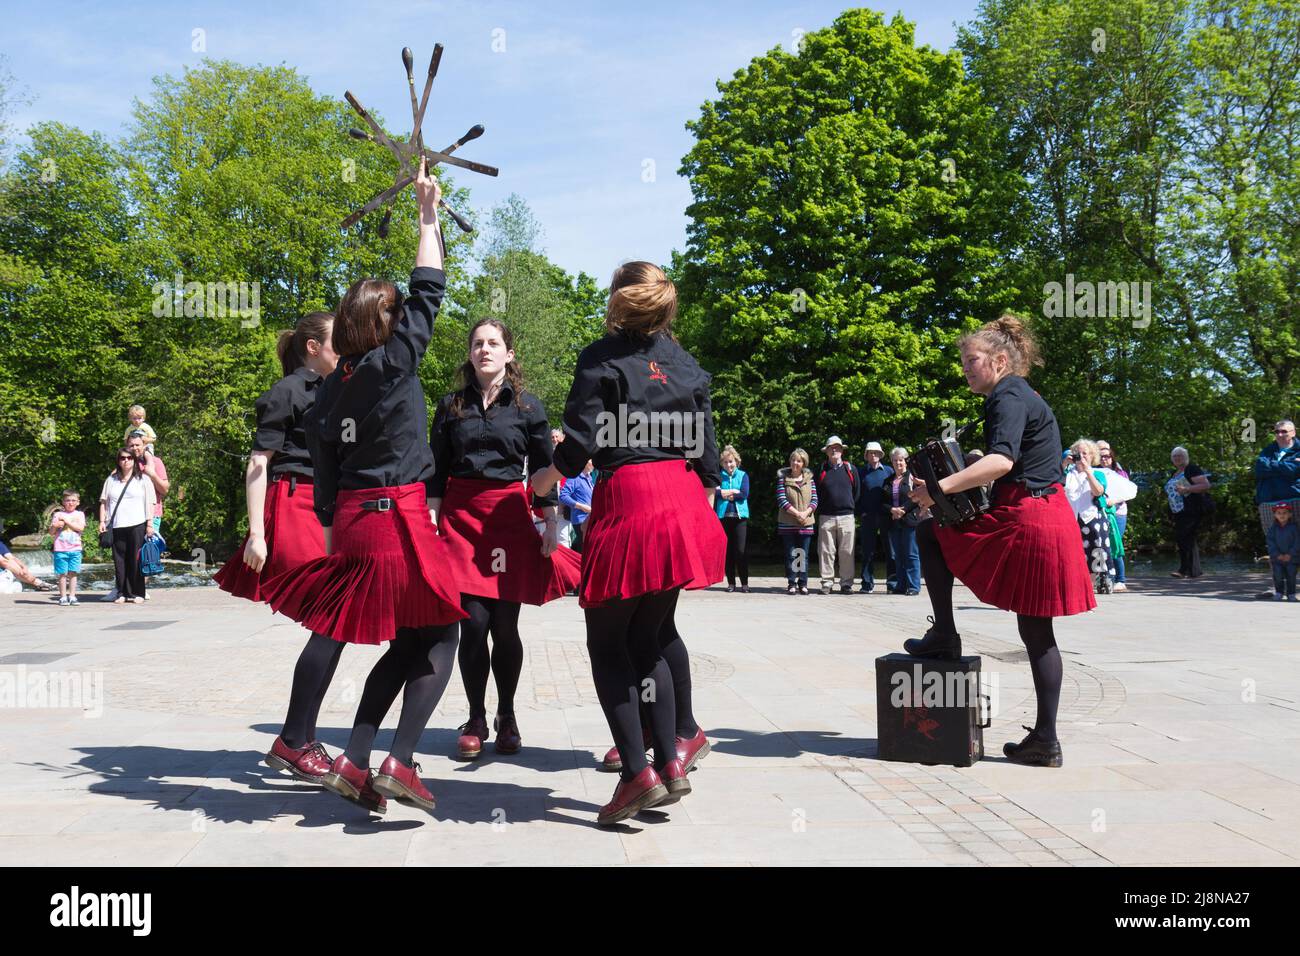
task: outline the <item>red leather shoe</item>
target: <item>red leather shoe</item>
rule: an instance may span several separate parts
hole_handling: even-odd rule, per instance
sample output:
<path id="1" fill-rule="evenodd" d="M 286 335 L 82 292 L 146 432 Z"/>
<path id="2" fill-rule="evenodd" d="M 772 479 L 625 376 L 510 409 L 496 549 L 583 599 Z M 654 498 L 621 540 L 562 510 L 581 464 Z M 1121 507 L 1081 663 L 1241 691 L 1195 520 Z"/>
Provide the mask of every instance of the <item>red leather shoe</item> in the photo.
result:
<path id="1" fill-rule="evenodd" d="M 522 742 L 514 715 L 498 715 L 494 718 L 494 730 L 496 731 L 495 748 L 498 753 L 509 755 L 517 754 L 521 750 Z"/>
<path id="2" fill-rule="evenodd" d="M 601 769 L 606 772 L 621 772 L 623 765 L 621 757 L 616 746 L 608 751 L 602 760 Z M 648 752 L 652 746 L 651 734 L 648 727 L 643 727 L 643 741 L 644 749 Z"/>
<path id="3" fill-rule="evenodd" d="M 673 759 L 656 770 L 667 791 L 667 796 L 660 801 L 657 806 L 663 806 L 675 803 L 691 792 L 692 788 L 683 764 L 679 759 Z"/>
<path id="4" fill-rule="evenodd" d="M 604 826 L 615 824 L 659 803 L 667 796 L 667 791 L 659 776 L 653 767 L 648 766 L 632 780 L 620 780 L 609 803 L 602 807 L 597 818 L 597 824 Z"/>
<path id="5" fill-rule="evenodd" d="M 277 737 L 270 752 L 264 758 L 264 763 L 274 769 L 288 772 L 299 779 L 314 783 L 319 783 L 323 775 L 331 769 L 332 759 L 318 741 L 313 741 L 303 748 L 297 749 L 289 748 L 284 742 L 282 737 Z"/>
<path id="6" fill-rule="evenodd" d="M 686 773 L 692 770 L 700 759 L 707 755 L 712 750 L 708 740 L 702 729 L 697 728 L 695 737 L 688 739 L 677 737 L 676 742 L 676 750 L 677 758 L 681 763 Z"/>
<path id="7" fill-rule="evenodd" d="M 352 802 L 365 807 L 373 812 L 381 814 L 386 813 L 386 798 L 374 789 L 371 771 L 355 766 L 346 756 L 341 754 L 333 762 L 329 771 L 324 774 L 320 781 L 325 787 Z"/>
<path id="8" fill-rule="evenodd" d="M 432 813 L 436 806 L 435 798 L 424 785 L 419 776 L 420 766 L 417 762 L 408 767 L 390 754 L 383 763 L 374 781 L 374 789 L 380 793 L 395 799 L 413 804 Z"/>
<path id="9" fill-rule="evenodd" d="M 477 759 L 481 754 L 484 741 L 490 735 L 485 718 L 472 718 L 460 727 L 461 735 L 458 740 L 458 751 L 460 759 L 469 760 Z"/>

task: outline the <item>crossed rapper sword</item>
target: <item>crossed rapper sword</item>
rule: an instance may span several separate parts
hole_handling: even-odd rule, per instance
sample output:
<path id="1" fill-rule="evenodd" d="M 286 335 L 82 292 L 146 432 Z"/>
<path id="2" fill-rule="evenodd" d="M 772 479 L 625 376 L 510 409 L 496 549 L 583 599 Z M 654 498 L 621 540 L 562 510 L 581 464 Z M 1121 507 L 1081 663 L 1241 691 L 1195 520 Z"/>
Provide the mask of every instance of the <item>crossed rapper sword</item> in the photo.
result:
<path id="1" fill-rule="evenodd" d="M 421 158 L 427 158 L 430 168 L 439 164 L 451 165 L 489 176 L 498 176 L 498 168 L 451 155 L 460 147 L 483 134 L 484 127 L 481 123 L 474 126 L 455 142 L 441 151 L 426 149 L 422 137 L 422 123 L 433 83 L 439 68 L 443 47 L 440 43 L 434 47 L 423 92 L 417 104 L 412 66 L 413 58 L 410 48 L 403 48 L 401 54 L 407 77 L 413 121 L 412 135 L 404 144 L 389 137 L 350 91 L 345 91 L 345 98 L 366 123 L 371 132 L 353 128 L 347 133 L 354 138 L 373 142 L 385 147 L 394 155 L 399 165 L 393 185 L 379 193 L 342 221 L 341 227 L 346 229 L 383 205 L 388 207 L 378 228 L 380 238 L 387 237 L 394 201 L 403 189 L 415 182 L 419 172 Z M 451 208 L 443 199 L 440 204 L 464 232 L 473 232 L 473 225 Z"/>

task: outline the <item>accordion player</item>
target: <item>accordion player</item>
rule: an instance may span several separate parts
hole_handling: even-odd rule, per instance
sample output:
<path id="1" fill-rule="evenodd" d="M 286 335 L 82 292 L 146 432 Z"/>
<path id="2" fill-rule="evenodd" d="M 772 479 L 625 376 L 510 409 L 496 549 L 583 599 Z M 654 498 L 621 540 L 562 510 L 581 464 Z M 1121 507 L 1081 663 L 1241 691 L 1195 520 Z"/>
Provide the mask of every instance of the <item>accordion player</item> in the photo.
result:
<path id="1" fill-rule="evenodd" d="M 980 486 L 964 491 L 946 495 L 939 487 L 940 480 L 966 467 L 965 458 L 957 437 L 928 441 L 919 448 L 912 459 L 912 467 L 925 484 L 933 502 L 931 511 L 939 526 L 944 527 L 964 523 L 988 511 L 992 502 L 988 486 Z M 957 434 L 959 438 L 970 426 L 965 426 Z"/>

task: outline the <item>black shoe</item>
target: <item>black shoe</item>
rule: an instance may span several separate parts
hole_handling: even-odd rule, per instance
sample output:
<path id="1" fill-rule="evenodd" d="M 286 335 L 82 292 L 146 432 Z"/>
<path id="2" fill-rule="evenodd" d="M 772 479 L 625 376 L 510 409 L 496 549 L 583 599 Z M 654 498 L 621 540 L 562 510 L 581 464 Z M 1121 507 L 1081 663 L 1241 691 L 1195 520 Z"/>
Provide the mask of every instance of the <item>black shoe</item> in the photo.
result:
<path id="1" fill-rule="evenodd" d="M 874 593 L 874 584 L 868 584 L 864 582 L 861 586 L 860 593 Z"/>
<path id="2" fill-rule="evenodd" d="M 926 617 L 931 626 L 921 639 L 910 639 L 904 642 L 904 652 L 917 657 L 945 660 L 958 660 L 962 655 L 960 636 L 956 633 L 944 634 L 935 630 L 933 617 Z"/>
<path id="3" fill-rule="evenodd" d="M 789 584 L 787 588 L 787 594 L 792 595 L 796 594 L 798 590 L 797 586 L 793 584 Z"/>
<path id="4" fill-rule="evenodd" d="M 750 589 L 748 585 L 742 585 L 740 588 L 740 592 L 746 594 L 750 593 Z"/>
<path id="5" fill-rule="evenodd" d="M 1019 744 L 1008 743 L 1003 746 L 1003 753 L 1009 760 L 1026 765 L 1058 768 L 1063 765 L 1063 755 L 1059 740 L 1048 742 L 1040 739 L 1035 730 L 1026 726 L 1029 733 Z"/>
<path id="6" fill-rule="evenodd" d="M 852 585 L 847 585 L 841 587 L 840 593 L 848 595 L 853 593 Z"/>
<path id="7" fill-rule="evenodd" d="M 798 593 L 801 595 L 808 595 L 810 592 L 806 585 L 800 585 L 798 588 Z"/>
<path id="8" fill-rule="evenodd" d="M 727 594 L 728 593 L 734 593 L 736 588 L 732 585 L 728 585 L 726 589 Z"/>
<path id="9" fill-rule="evenodd" d="M 902 593 L 906 596 L 916 596 L 920 594 L 920 591 L 916 589 L 909 589 Z"/>

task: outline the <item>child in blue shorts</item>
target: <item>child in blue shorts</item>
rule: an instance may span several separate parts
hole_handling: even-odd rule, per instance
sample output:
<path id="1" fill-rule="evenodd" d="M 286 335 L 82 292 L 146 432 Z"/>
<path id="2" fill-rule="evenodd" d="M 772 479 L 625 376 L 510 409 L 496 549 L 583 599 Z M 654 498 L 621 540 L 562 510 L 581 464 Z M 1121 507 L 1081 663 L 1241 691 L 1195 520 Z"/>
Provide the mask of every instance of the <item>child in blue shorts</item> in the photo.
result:
<path id="1" fill-rule="evenodd" d="M 83 551 L 81 535 L 85 528 L 85 514 L 79 510 L 80 499 L 78 491 L 67 489 L 62 494 L 62 510 L 54 512 L 51 517 L 50 532 L 53 538 L 53 564 L 55 573 L 59 576 L 59 606 L 74 606 L 79 604 L 76 595 L 77 577 L 80 571 Z"/>

